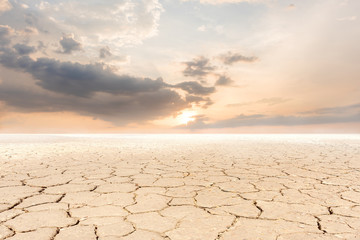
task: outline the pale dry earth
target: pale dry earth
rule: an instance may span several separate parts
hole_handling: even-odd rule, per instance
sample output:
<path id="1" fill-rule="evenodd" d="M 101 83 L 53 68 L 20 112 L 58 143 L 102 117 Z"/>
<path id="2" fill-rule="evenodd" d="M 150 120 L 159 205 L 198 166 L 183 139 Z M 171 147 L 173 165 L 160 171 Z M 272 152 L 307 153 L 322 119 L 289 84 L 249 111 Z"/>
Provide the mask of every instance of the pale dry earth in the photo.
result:
<path id="1" fill-rule="evenodd" d="M 64 135 L 0 135 L 0 239 L 15 240 L 61 240 L 65 239 L 106 240 L 124 239 L 153 240 L 163 239 L 172 240 L 235 240 L 360 239 L 360 135 Z"/>

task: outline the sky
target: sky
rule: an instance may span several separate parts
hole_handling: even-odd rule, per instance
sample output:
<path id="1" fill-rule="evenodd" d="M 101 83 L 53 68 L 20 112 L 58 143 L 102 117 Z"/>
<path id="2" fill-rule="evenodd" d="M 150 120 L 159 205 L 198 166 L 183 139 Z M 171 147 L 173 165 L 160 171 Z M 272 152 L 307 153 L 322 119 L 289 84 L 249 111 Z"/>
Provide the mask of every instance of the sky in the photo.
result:
<path id="1" fill-rule="evenodd" d="M 54 0 L 50 1 L 30 0 L 0 0 L 0 133 L 360 133 L 360 1 L 356 0 L 136 0 Z"/>

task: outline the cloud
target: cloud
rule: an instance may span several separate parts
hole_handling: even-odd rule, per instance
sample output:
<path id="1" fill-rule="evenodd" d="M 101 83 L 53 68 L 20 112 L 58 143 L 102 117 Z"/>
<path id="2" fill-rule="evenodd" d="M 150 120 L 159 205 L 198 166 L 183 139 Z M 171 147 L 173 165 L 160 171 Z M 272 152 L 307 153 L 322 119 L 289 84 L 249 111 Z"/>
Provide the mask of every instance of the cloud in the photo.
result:
<path id="1" fill-rule="evenodd" d="M 189 81 L 187 82 L 183 82 L 172 86 L 176 88 L 179 88 L 191 94 L 200 95 L 208 95 L 215 92 L 215 88 L 213 87 L 205 87 L 198 83 L 198 82 L 193 81 Z"/>
<path id="2" fill-rule="evenodd" d="M 191 105 L 182 99 L 176 92 L 166 89 L 161 89 L 158 91 L 143 93 L 139 93 L 135 95 L 117 96 L 106 94 L 101 94 L 88 98 L 81 98 L 74 96 L 64 97 L 60 95 L 42 91 L 30 91 L 27 89 L 23 89 L 16 87 L 2 87 L 0 89 L 0 101 L 4 101 L 8 107 L 13 108 L 21 112 L 58 112 L 67 111 L 76 112 L 80 114 L 95 117 L 121 125 L 127 124 L 131 122 L 135 122 L 139 123 L 164 117 L 175 114 L 180 111 L 191 106 Z"/>
<path id="3" fill-rule="evenodd" d="M 10 4 L 8 0 L 0 0 L 0 14 L 3 12 L 8 11 L 12 9 L 12 5 Z"/>
<path id="4" fill-rule="evenodd" d="M 132 121 L 144 122 L 175 114 L 183 109 L 190 108 L 193 104 L 207 106 L 212 103 L 210 98 L 201 96 L 212 94 L 216 89 L 212 87 L 205 87 L 196 82 L 186 82 L 173 85 L 165 83 L 161 78 L 155 79 L 135 77 L 127 75 L 118 75 L 105 65 L 100 63 L 88 64 L 83 64 L 71 62 L 63 62 L 59 60 L 47 58 L 33 59 L 26 55 L 22 55 L 9 48 L 0 50 L 0 63 L 9 69 L 29 73 L 33 80 L 22 80 L 21 84 L 5 78 L 0 89 L 0 101 L 5 102 L 7 106 L 14 108 L 18 111 L 27 112 L 42 112 L 73 111 L 80 114 L 98 117 L 119 124 L 125 124 Z M 184 98 L 177 91 L 178 88 L 188 93 Z"/>
<path id="5" fill-rule="evenodd" d="M 38 30 L 36 28 L 32 27 L 26 27 L 25 29 L 21 31 L 21 34 L 25 36 L 35 35 L 39 34 Z"/>
<path id="6" fill-rule="evenodd" d="M 40 51 L 45 51 L 46 50 L 46 46 L 43 41 L 38 41 L 37 45 L 37 49 Z"/>
<path id="7" fill-rule="evenodd" d="M 25 17 L 25 21 L 28 25 L 33 26 L 37 26 L 39 22 L 38 19 L 38 18 L 34 13 L 30 12 L 25 12 L 24 17 Z"/>
<path id="8" fill-rule="evenodd" d="M 281 116 L 283 115 L 272 116 L 260 114 L 246 115 L 242 114 L 233 118 L 212 122 L 207 118 L 203 116 L 195 119 L 195 121 L 189 123 L 185 126 L 182 125 L 177 128 L 203 129 L 218 128 L 231 128 L 249 126 L 294 126 L 307 125 L 326 124 L 343 123 L 360 122 L 360 103 L 351 105 L 336 107 L 316 109 L 312 111 L 301 113 L 298 115 Z M 262 99 L 261 102 L 273 102 L 266 99 Z M 304 114 L 313 114 L 310 116 L 304 116 Z"/>
<path id="9" fill-rule="evenodd" d="M 215 84 L 215 85 L 220 86 L 226 86 L 231 85 L 234 81 L 229 77 L 225 75 L 220 75 L 217 80 Z"/>
<path id="10" fill-rule="evenodd" d="M 199 79 L 203 83 L 207 82 L 203 80 L 205 76 L 211 75 L 218 78 L 215 83 L 215 86 L 227 86 L 231 85 L 234 81 L 227 75 L 226 68 L 227 67 L 223 65 L 231 65 L 237 62 L 254 62 L 258 60 L 258 58 L 253 56 L 251 57 L 247 57 L 237 53 L 233 53 L 229 51 L 229 52 L 216 57 L 210 58 L 213 60 L 220 59 L 223 64 L 213 65 L 210 60 L 210 59 L 203 56 L 198 57 L 192 59 L 192 61 L 183 62 L 185 68 L 183 71 L 183 75 L 187 77 L 195 77 Z M 225 72 L 219 74 L 220 70 L 225 70 Z"/>
<path id="11" fill-rule="evenodd" d="M 184 76 L 191 77 L 197 77 L 201 78 L 207 75 L 213 71 L 214 69 L 215 71 L 215 67 L 210 65 L 210 60 L 204 57 L 198 57 L 200 58 L 196 58 L 191 61 L 185 62 L 184 63 L 186 67 L 183 72 Z"/>
<path id="12" fill-rule="evenodd" d="M 353 114 L 349 115 L 345 115 L 315 116 L 269 116 L 260 114 L 250 115 L 244 115 L 242 114 L 232 118 L 211 123 L 206 123 L 205 119 L 197 119 L 193 122 L 188 123 L 187 126 L 179 126 L 179 128 L 203 129 L 218 128 L 232 128 L 248 126 L 294 126 L 307 125 L 326 124 L 341 123 L 360 122 L 360 112 Z"/>
<path id="13" fill-rule="evenodd" d="M 112 53 L 110 52 L 110 48 L 107 46 L 103 47 L 99 50 L 99 56 L 100 58 L 104 58 L 112 56 Z"/>
<path id="14" fill-rule="evenodd" d="M 291 100 L 291 99 L 280 98 L 278 97 L 275 97 L 271 98 L 264 98 L 257 101 L 247 102 L 231 104 L 226 105 L 229 107 L 235 107 L 246 106 L 258 104 L 265 104 L 269 106 L 271 106 L 287 102 Z"/>
<path id="15" fill-rule="evenodd" d="M 98 63 L 92 64 L 84 64 L 69 62 L 62 62 L 58 60 L 47 58 L 39 58 L 35 60 L 27 56 L 20 56 L 14 51 L 8 49 L 0 55 L 0 63 L 9 68 L 19 70 L 30 74 L 38 81 L 35 83 L 43 88 L 54 92 L 82 97 L 89 97 L 98 92 L 114 94 L 135 94 L 141 92 L 150 92 L 157 91 L 163 88 L 179 88 L 191 94 L 200 95 L 208 95 L 216 91 L 214 87 L 205 87 L 195 81 L 183 82 L 175 85 L 167 84 L 160 78 L 153 80 L 149 78 L 140 78 L 127 75 L 119 75 L 114 73 L 110 68 L 103 64 Z"/>
<path id="16" fill-rule="evenodd" d="M 28 55 L 32 53 L 36 52 L 36 48 L 32 46 L 29 46 L 25 44 L 17 44 L 12 47 L 17 51 L 17 53 L 20 55 Z"/>
<path id="17" fill-rule="evenodd" d="M 62 48 L 62 50 L 61 52 L 65 54 L 70 54 L 74 51 L 78 51 L 82 49 L 82 47 L 81 43 L 74 39 L 74 35 L 72 34 L 66 34 L 61 38 L 59 42 Z"/>
<path id="18" fill-rule="evenodd" d="M 341 114 L 345 114 L 350 113 L 356 111 L 360 111 L 360 103 L 356 104 L 354 104 L 345 106 L 326 108 L 322 108 L 316 109 L 311 111 L 301 112 L 301 114 L 317 114 L 321 115 L 326 114 L 336 114 L 340 115 Z"/>
<path id="19" fill-rule="evenodd" d="M 6 25 L 0 25 L 0 44 L 4 46 L 4 45 L 8 45 L 11 41 L 11 39 L 15 32 L 12 28 Z"/>
<path id="20" fill-rule="evenodd" d="M 233 53 L 229 51 L 228 53 L 220 55 L 220 57 L 219 57 L 223 62 L 223 63 L 227 65 L 231 65 L 238 62 L 246 62 L 250 63 L 254 62 L 258 60 L 258 58 L 253 56 L 249 57 L 242 55 L 238 53 Z"/>
<path id="21" fill-rule="evenodd" d="M 118 75 L 113 72 L 103 64 L 84 64 L 69 62 L 62 62 L 58 60 L 47 58 L 41 58 L 34 60 L 26 56 L 18 56 L 15 52 L 8 51 L 0 56 L 0 62 L 6 67 L 23 71 L 32 75 L 38 81 L 35 83 L 43 88 L 54 92 L 82 97 L 89 97 L 97 92 L 104 92 L 114 94 L 132 94 L 140 92 L 147 92 L 156 91 L 165 86 L 165 84 L 161 78 L 154 80 L 147 78 L 138 78 L 125 75 Z"/>
<path id="22" fill-rule="evenodd" d="M 55 65 L 59 72 L 54 72 L 52 78 L 57 79 L 58 83 L 42 81 L 33 86 L 31 79 L 21 79 L 22 83 L 26 80 L 26 84 L 19 84 L 19 82 L 13 82 L 13 78 L 5 78 L 0 88 L 0 102 L 2 101 L 6 104 L 8 111 L 14 110 L 20 112 L 56 112 L 69 111 L 84 115 L 100 118 L 114 123 L 118 125 L 123 125 L 132 122 L 140 123 L 169 116 L 189 107 L 198 101 L 207 101 L 204 99 L 200 100 L 182 98 L 177 92 L 163 86 L 162 81 L 157 81 L 138 79 L 131 79 L 128 81 L 136 81 L 122 83 L 121 87 L 114 82 L 112 86 L 116 89 L 116 94 L 109 93 L 110 81 L 106 79 L 92 80 L 91 75 L 99 77 L 111 77 L 112 75 L 99 70 L 101 72 L 97 74 L 88 69 L 90 73 L 86 75 L 82 83 L 74 83 L 80 86 L 75 85 L 74 90 L 70 92 L 67 86 L 63 89 L 60 84 L 66 84 L 65 79 L 61 79 L 62 72 L 59 70 L 67 70 L 66 66 L 56 62 L 47 61 Z M 38 69 L 40 68 L 29 66 L 25 63 L 25 57 L 22 57 L 18 67 L 25 67 L 27 71 Z M 41 71 L 38 75 L 31 73 L 35 77 L 42 76 L 47 77 L 48 73 Z M 39 60 L 30 64 L 39 65 L 45 60 Z M 100 87 L 100 80 L 105 80 L 104 85 L 108 87 Z M 93 90 L 92 84 L 97 85 L 100 89 Z M 90 77 L 90 84 L 86 83 L 87 77 Z M 68 79 L 69 82 L 74 81 L 80 81 L 77 79 Z M 72 65 L 73 69 L 79 67 L 78 65 Z M 121 76 L 115 80 L 123 81 Z M 82 95 L 92 93 L 92 94 L 85 97 Z M 86 88 L 85 92 L 79 88 Z M 128 87 L 126 93 L 124 87 Z M 48 68 L 47 64 L 42 67 Z M 158 87 L 159 82 L 162 87 Z M 49 92 L 47 88 L 52 88 Z"/>
<path id="23" fill-rule="evenodd" d="M 68 54 L 78 50 L 83 49 L 82 56 L 92 56 L 100 54 L 98 46 L 109 46 L 113 55 L 118 56 L 123 50 L 122 48 L 141 44 L 144 40 L 157 35 L 160 18 L 163 9 L 158 0 L 113 0 L 105 1 L 89 0 L 85 2 L 80 0 L 40 1 L 17 0 L 11 1 L 12 7 L 7 13 L 0 16 L 1 24 L 17 29 L 16 37 L 28 37 L 28 39 L 16 39 L 16 42 L 26 42 L 34 45 L 34 42 L 40 40 L 54 52 L 60 52 Z M 62 50 L 56 49 L 55 41 L 58 41 L 62 37 L 60 33 L 74 33 L 76 37 L 64 35 L 58 47 Z M 30 35 L 39 35 L 33 36 L 30 40 Z"/>
<path id="24" fill-rule="evenodd" d="M 191 104 L 200 105 L 201 105 L 202 108 L 206 108 L 213 104 L 214 102 L 208 97 L 199 96 L 195 95 L 187 95 L 185 99 L 187 100 L 185 101 Z"/>
<path id="25" fill-rule="evenodd" d="M 89 0 L 85 2 L 81 0 L 63 0 L 61 1 L 50 1 L 38 3 L 27 2 L 32 8 L 37 10 L 43 16 L 51 17 L 52 21 L 64 32 L 74 32 L 79 36 L 86 36 L 88 40 L 99 45 L 118 46 L 139 44 L 145 39 L 156 35 L 161 13 L 164 10 L 158 0 L 111 0 L 107 1 Z"/>

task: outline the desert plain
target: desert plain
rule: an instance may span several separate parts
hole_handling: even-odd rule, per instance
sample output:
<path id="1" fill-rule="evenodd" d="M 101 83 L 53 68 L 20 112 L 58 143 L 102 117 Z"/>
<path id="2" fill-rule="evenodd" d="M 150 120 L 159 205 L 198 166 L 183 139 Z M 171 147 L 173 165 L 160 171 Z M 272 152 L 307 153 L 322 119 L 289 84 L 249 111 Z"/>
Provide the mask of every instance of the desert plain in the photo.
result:
<path id="1" fill-rule="evenodd" d="M 62 240 L 66 239 L 103 240 L 121 239 L 126 240 L 235 240 L 360 239 L 360 135 L 171 135 L 39 135 L 0 135 L 0 240 Z"/>

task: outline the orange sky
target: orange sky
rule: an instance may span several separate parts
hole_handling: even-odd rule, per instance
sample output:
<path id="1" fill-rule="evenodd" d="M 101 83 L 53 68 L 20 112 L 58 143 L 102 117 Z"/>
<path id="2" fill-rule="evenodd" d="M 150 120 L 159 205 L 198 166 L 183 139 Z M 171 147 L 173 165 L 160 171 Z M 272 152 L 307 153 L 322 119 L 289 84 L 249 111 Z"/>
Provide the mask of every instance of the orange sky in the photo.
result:
<path id="1" fill-rule="evenodd" d="M 358 14 L 360 10 L 360 2 L 353 0 L 303 0 L 249 1 L 237 0 L 185 1 L 181 0 L 119 1 L 108 2 L 69 0 L 61 0 L 40 3 L 24 0 L 0 0 L 0 133 L 360 133 L 360 74 L 358 68 L 360 64 L 360 32 Z"/>

